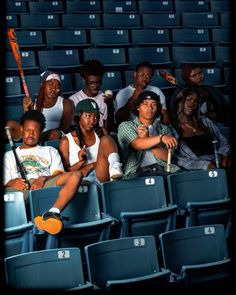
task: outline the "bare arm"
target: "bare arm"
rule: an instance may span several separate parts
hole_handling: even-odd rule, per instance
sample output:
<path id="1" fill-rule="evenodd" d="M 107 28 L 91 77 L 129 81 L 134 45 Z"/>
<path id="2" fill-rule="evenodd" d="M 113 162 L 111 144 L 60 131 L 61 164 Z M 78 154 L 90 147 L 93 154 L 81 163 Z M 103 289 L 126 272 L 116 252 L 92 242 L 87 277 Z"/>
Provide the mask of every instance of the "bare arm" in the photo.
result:
<path id="1" fill-rule="evenodd" d="M 68 99 L 64 99 L 63 102 L 63 113 L 60 124 L 60 129 L 64 131 L 65 132 L 69 129 L 70 125 L 71 125 L 74 114 L 74 108 L 73 103 L 72 101 Z"/>

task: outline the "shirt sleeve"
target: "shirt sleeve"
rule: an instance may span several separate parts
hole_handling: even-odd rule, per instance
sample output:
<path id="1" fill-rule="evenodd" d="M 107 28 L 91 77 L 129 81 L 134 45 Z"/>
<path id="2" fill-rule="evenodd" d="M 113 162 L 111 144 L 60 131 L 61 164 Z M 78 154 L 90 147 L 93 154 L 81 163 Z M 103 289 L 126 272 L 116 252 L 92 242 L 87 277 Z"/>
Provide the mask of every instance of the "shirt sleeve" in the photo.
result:
<path id="1" fill-rule="evenodd" d="M 14 157 L 14 155 L 12 151 L 9 151 L 4 154 L 3 163 L 3 185 L 5 185 L 11 180 L 20 177 L 18 174 L 17 169 L 16 163 Z"/>
<path id="2" fill-rule="evenodd" d="M 57 149 L 53 147 L 50 147 L 50 151 L 52 160 L 50 168 L 50 174 L 53 175 L 59 173 L 61 173 L 65 171 L 64 168 L 60 155 Z"/>

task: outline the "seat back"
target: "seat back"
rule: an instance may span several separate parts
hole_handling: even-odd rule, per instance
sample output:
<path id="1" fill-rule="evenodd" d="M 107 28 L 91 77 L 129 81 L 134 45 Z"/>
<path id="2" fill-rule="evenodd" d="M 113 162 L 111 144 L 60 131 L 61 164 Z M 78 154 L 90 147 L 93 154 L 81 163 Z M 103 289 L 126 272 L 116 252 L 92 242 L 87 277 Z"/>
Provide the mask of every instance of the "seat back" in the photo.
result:
<path id="1" fill-rule="evenodd" d="M 136 1 L 124 1 L 116 0 L 114 1 L 103 1 L 103 12 L 106 13 L 133 13 L 137 12 L 137 8 Z"/>
<path id="2" fill-rule="evenodd" d="M 180 29 L 173 29 L 172 32 L 173 44 L 174 46 L 189 45 L 189 46 L 196 45 L 200 46 L 203 45 L 207 45 L 211 44 L 210 39 L 209 29 L 201 28 L 182 28 Z"/>
<path id="3" fill-rule="evenodd" d="M 40 15 L 38 14 L 30 14 L 28 15 L 20 15 L 21 27 L 23 29 L 57 29 L 60 27 L 59 24 L 59 15 L 55 14 Z"/>
<path id="4" fill-rule="evenodd" d="M 88 270 L 89 280 L 101 288 L 105 288 L 107 281 L 116 280 L 125 280 L 152 274 L 159 272 L 159 267 L 156 250 L 155 241 L 154 236 L 139 236 L 141 237 L 123 238 L 105 241 L 86 246 L 85 248 L 85 252 Z"/>
<path id="5" fill-rule="evenodd" d="M 77 287 L 85 285 L 80 251 L 79 248 L 64 248 L 59 249 L 55 249 L 36 251 L 10 257 L 5 259 L 5 264 L 7 284 L 14 288 L 37 289 L 64 289 Z"/>
<path id="6" fill-rule="evenodd" d="M 39 1 L 29 1 L 29 12 L 32 14 L 57 14 L 64 13 L 63 5 L 63 1 L 55 1 L 49 2 L 43 1 L 37 2 Z"/>
<path id="7" fill-rule="evenodd" d="M 132 42 L 133 46 L 162 46 L 169 45 L 171 44 L 170 39 L 170 34 L 168 29 L 133 29 L 131 30 Z"/>
<path id="8" fill-rule="evenodd" d="M 4 217 L 5 249 L 5 257 L 8 257 L 14 255 L 31 251 L 33 251 L 33 233 L 32 235 L 33 223 L 28 222 L 26 212 L 24 197 L 22 192 L 14 191 L 16 192 L 4 192 Z"/>
<path id="9" fill-rule="evenodd" d="M 164 181 L 162 176 L 153 176 L 149 177 L 140 177 L 132 179 L 126 179 L 113 182 L 102 183 L 101 189 L 103 208 L 104 212 L 109 215 L 119 219 L 121 212 L 133 212 L 151 210 L 156 209 L 163 208 L 167 206 L 165 191 L 164 186 Z"/>
<path id="10" fill-rule="evenodd" d="M 183 12 L 182 14 L 182 18 L 183 26 L 187 28 L 188 27 L 192 27 L 199 28 L 203 27 L 204 28 L 213 28 L 219 25 L 219 22 L 217 13 L 211 12 L 204 12 L 200 13 L 190 12 Z"/>
<path id="11" fill-rule="evenodd" d="M 92 221 L 100 220 L 101 219 L 98 200 L 98 194 L 97 187 L 94 183 L 89 185 L 80 185 L 76 194 L 71 201 L 63 211 L 62 215 L 70 217 L 70 221 L 64 221 L 65 228 L 68 225 L 87 222 Z M 62 187 L 60 185 L 55 187 L 51 187 L 35 190 L 31 190 L 29 195 L 31 218 L 32 220 L 37 216 L 42 214 L 50 209 L 54 203 L 58 196 L 58 194 Z"/>
<path id="12" fill-rule="evenodd" d="M 101 2 L 99 1 L 78 0 L 76 1 L 66 1 L 67 11 L 67 13 L 78 13 L 82 14 L 83 13 L 87 14 L 92 13 L 101 13 Z"/>
<path id="13" fill-rule="evenodd" d="M 180 14 L 176 13 L 167 13 L 149 14 L 145 13 L 142 15 L 143 23 L 143 27 L 146 28 L 175 28 L 180 27 Z"/>
<path id="14" fill-rule="evenodd" d="M 143 1 L 139 1 L 139 10 L 141 14 L 146 13 L 170 13 L 174 12 L 173 1 L 155 1 L 141 0 Z"/>
<path id="15" fill-rule="evenodd" d="M 173 174 L 167 176 L 168 190 L 174 204 L 176 204 L 181 208 L 185 208 L 188 202 L 205 202 L 220 200 L 228 199 L 229 198 L 227 181 L 225 171 L 224 169 L 216 169 L 218 170 L 206 171 L 200 170 L 184 172 Z"/>
<path id="16" fill-rule="evenodd" d="M 199 226 L 187 228 L 179 229 L 167 232 L 160 234 L 161 249 L 163 258 L 164 267 L 175 273 L 180 275 L 182 266 L 186 266 L 191 265 L 191 266 L 220 261 L 228 258 L 228 253 L 224 230 L 223 225 L 212 225 L 208 226 Z M 200 273 L 199 276 L 204 275 Z"/>
<path id="17" fill-rule="evenodd" d="M 65 29 L 97 29 L 101 28 L 101 23 L 100 14 L 96 13 L 91 13 L 87 14 L 63 14 L 62 17 L 62 27 Z"/>
<path id="18" fill-rule="evenodd" d="M 120 13 L 122 14 L 116 13 L 118 14 L 112 14 L 104 13 L 103 16 L 103 22 L 104 28 L 109 29 L 124 29 L 141 28 L 141 22 L 140 15 L 138 14 L 126 14 Z"/>
<path id="19" fill-rule="evenodd" d="M 129 38 L 129 33 L 127 29 L 125 30 L 119 29 L 121 30 L 115 30 L 105 29 L 103 30 L 90 30 L 90 32 L 91 44 L 95 47 L 107 47 L 126 46 L 130 45 Z"/>

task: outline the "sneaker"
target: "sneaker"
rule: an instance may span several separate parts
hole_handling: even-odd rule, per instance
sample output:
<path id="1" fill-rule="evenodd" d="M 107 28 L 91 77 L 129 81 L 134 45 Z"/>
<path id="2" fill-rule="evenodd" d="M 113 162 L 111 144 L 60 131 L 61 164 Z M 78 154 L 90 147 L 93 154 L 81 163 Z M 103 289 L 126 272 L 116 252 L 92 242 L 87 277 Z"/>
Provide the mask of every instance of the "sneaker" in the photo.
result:
<path id="1" fill-rule="evenodd" d="M 122 164 L 119 162 L 114 162 L 111 166 L 110 164 L 109 170 L 110 178 L 111 182 L 112 180 L 116 180 L 122 178 L 123 176 L 123 172 L 121 168 Z"/>
<path id="2" fill-rule="evenodd" d="M 54 235 L 59 233 L 62 230 L 63 226 L 63 222 L 62 222 L 65 218 L 62 217 L 61 214 L 60 214 L 53 212 L 48 212 L 50 211 L 46 212 L 41 216 L 38 216 L 34 218 L 34 222 L 37 227 L 41 230 L 43 230 L 49 233 Z"/>

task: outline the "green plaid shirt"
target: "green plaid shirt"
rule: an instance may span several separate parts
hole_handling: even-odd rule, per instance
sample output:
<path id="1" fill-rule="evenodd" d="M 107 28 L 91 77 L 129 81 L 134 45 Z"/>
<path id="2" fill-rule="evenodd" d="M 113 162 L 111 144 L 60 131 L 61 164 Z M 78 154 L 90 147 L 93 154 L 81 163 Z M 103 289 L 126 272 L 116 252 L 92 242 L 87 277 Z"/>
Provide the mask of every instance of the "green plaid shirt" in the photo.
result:
<path id="1" fill-rule="evenodd" d="M 137 127 L 142 124 L 137 116 L 133 121 L 126 121 L 121 123 L 118 128 L 118 140 L 122 153 L 123 160 L 124 166 L 124 172 L 125 176 L 131 173 L 135 173 L 135 172 L 139 167 L 142 160 L 145 154 L 145 151 L 137 150 L 131 148 L 130 144 L 134 139 L 138 137 Z M 160 118 L 156 118 L 153 123 L 153 128 L 157 131 L 157 135 L 164 134 L 172 135 L 170 128 L 166 125 L 165 125 L 160 122 Z M 167 163 L 157 158 L 156 159 L 157 164 L 164 167 Z"/>

